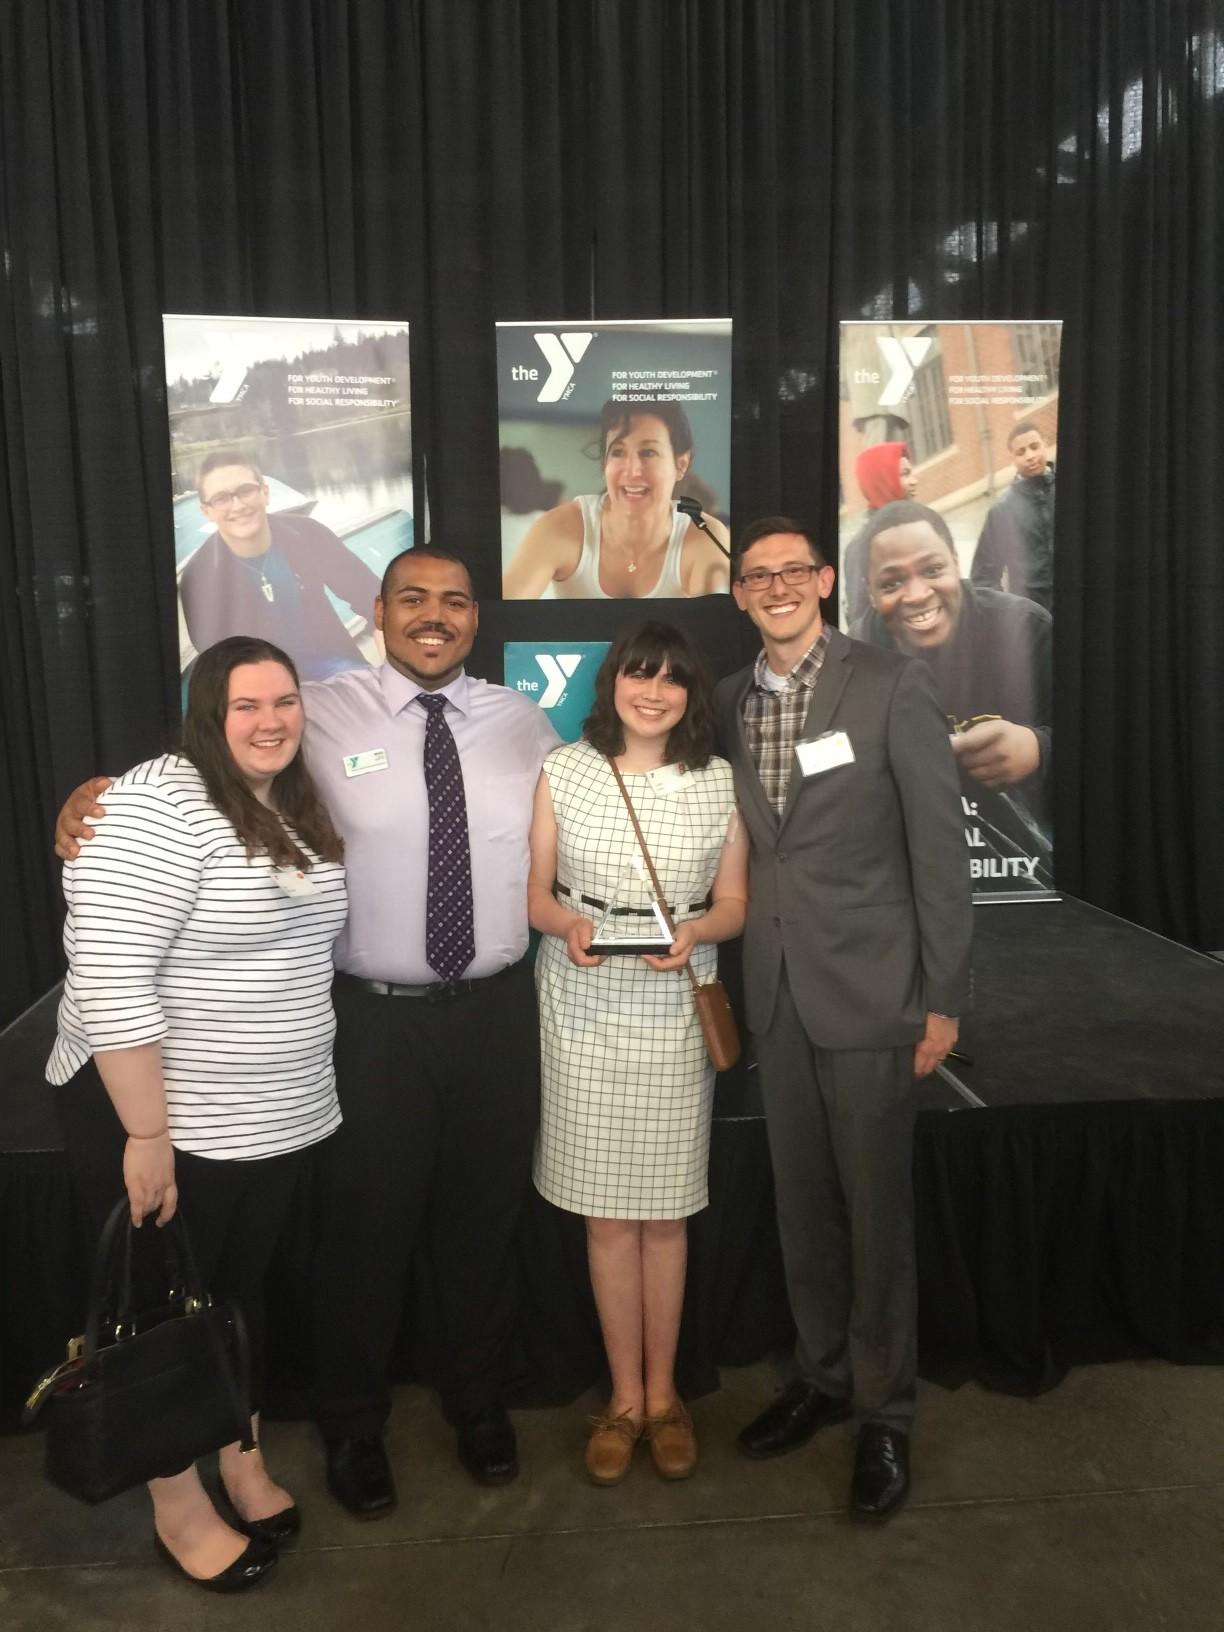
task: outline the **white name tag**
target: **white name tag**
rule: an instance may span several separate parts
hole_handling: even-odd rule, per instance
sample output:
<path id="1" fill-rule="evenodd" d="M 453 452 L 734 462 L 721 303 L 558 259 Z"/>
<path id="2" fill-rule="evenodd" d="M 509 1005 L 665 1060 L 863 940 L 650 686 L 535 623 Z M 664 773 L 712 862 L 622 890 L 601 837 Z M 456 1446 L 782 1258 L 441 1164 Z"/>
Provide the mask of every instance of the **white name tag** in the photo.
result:
<path id="1" fill-rule="evenodd" d="M 665 765 L 649 772 L 646 779 L 653 792 L 663 796 L 688 793 L 693 785 L 693 778 L 677 765 Z"/>
<path id="2" fill-rule="evenodd" d="M 343 762 L 346 776 L 351 778 L 374 772 L 385 771 L 388 767 L 388 756 L 384 749 L 379 748 L 352 755 L 345 755 Z"/>
<path id="3" fill-rule="evenodd" d="M 314 888 L 309 876 L 300 870 L 290 867 L 277 868 L 275 876 L 278 886 L 286 895 L 294 898 L 308 896 L 314 894 Z"/>
<path id="4" fill-rule="evenodd" d="M 795 749 L 801 770 L 805 778 L 855 761 L 855 756 L 849 737 L 843 731 L 829 731 L 812 740 L 798 742 Z"/>

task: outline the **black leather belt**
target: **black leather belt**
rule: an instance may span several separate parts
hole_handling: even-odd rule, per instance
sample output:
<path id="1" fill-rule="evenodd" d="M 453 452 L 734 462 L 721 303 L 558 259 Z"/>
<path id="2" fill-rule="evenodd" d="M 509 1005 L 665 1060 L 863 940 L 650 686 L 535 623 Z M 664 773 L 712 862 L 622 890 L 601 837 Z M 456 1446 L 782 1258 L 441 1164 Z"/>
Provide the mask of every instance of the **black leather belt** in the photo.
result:
<path id="1" fill-rule="evenodd" d="M 386 982 L 354 976 L 342 971 L 336 971 L 336 979 L 355 986 L 376 996 L 420 998 L 433 1003 L 447 1002 L 487 986 L 509 974 L 521 965 L 516 963 L 507 966 L 491 975 L 416 985 Z"/>
<path id="2" fill-rule="evenodd" d="M 578 900 L 582 903 L 600 911 L 607 910 L 607 903 L 584 894 L 578 895 L 569 887 L 558 882 L 555 887 L 558 893 Z M 617 907 L 612 909 L 612 916 L 653 916 L 653 906 L 641 907 Z M 704 913 L 708 903 L 703 902 L 676 909 L 669 906 L 667 910 L 674 917 L 676 912 Z"/>

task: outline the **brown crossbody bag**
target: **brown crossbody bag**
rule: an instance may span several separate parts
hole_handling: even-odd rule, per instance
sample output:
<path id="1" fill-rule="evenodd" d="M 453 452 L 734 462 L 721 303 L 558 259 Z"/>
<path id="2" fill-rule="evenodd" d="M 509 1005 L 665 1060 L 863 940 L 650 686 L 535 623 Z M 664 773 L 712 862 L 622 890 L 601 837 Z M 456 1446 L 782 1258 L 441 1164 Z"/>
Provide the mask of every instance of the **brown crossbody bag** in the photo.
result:
<path id="1" fill-rule="evenodd" d="M 717 1072 L 728 1070 L 739 1060 L 741 1049 L 737 1024 L 723 983 L 719 980 L 703 984 L 697 981 L 690 964 L 685 964 L 685 971 L 690 981 L 695 1009 L 702 1031 L 709 1059 Z M 633 804 L 619 769 L 610 755 L 606 756 L 631 819 L 651 881 L 660 912 L 674 941 L 676 930 Z"/>

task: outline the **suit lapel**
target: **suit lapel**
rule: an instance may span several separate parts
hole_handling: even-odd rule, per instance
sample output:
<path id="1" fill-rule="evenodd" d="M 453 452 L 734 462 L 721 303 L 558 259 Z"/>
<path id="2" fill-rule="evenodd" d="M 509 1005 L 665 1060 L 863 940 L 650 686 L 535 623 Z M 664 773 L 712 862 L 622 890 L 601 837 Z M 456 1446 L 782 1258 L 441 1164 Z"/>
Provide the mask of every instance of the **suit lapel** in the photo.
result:
<path id="1" fill-rule="evenodd" d="M 737 689 L 733 703 L 735 752 L 743 768 L 741 783 L 759 819 L 771 831 L 777 827 L 777 815 L 765 794 L 748 740 L 743 710 L 746 697 L 753 684 L 753 670 L 750 666 L 741 685 Z"/>
<path id="2" fill-rule="evenodd" d="M 829 631 L 829 645 L 824 662 L 812 692 L 812 697 L 800 735 L 800 740 L 809 740 L 830 729 L 842 696 L 851 674 L 851 641 L 838 630 L 831 627 Z M 798 801 L 804 779 L 796 758 L 792 763 L 786 798 L 778 830 L 784 827 Z"/>

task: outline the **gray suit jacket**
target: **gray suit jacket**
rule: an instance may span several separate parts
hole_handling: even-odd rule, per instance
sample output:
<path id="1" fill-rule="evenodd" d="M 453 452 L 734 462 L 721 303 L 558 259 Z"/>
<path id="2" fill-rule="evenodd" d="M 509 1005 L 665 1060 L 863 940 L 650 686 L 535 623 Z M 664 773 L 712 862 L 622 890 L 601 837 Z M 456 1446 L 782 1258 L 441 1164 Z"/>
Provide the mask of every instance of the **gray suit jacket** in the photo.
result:
<path id="1" fill-rule="evenodd" d="M 750 667 L 719 683 L 717 701 L 724 749 L 734 768 L 737 794 L 751 840 L 749 902 L 744 944 L 744 979 L 748 1026 L 761 1032 L 772 1018 L 784 955 L 790 987 L 806 1031 L 817 1047 L 841 1049 L 896 1048 L 921 1036 L 928 1010 L 958 1017 L 968 1004 L 972 906 L 957 772 L 930 671 L 924 663 L 852 640 L 831 628 L 829 649 L 814 689 L 802 738 L 837 729 L 849 735 L 855 761 L 804 777 L 795 761 L 781 820 L 765 796 L 746 738 L 742 706 L 753 676 Z"/>

